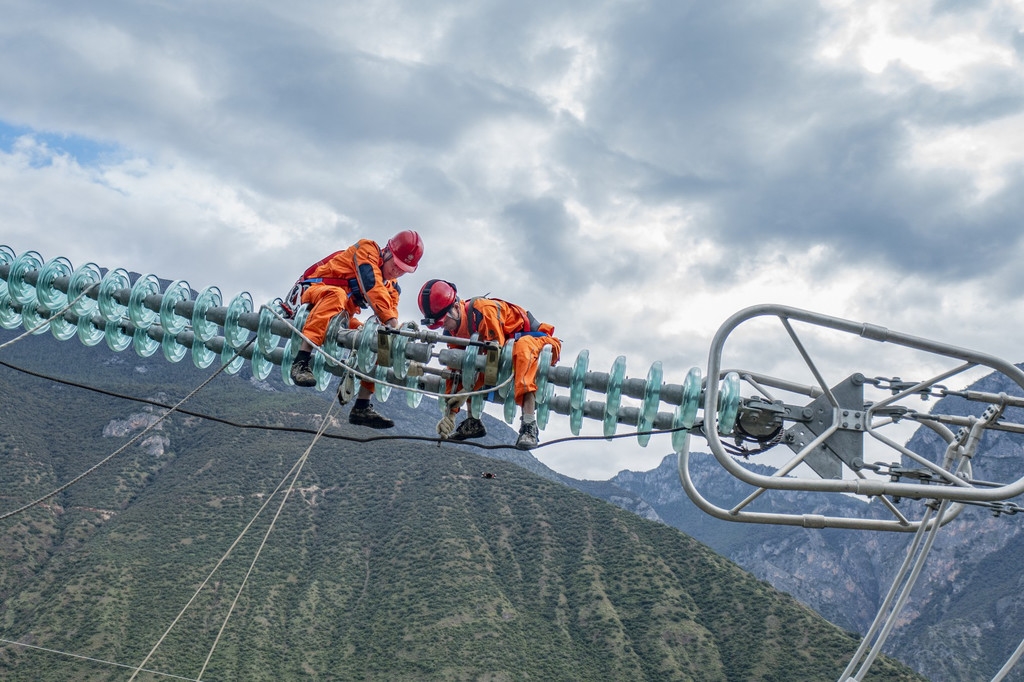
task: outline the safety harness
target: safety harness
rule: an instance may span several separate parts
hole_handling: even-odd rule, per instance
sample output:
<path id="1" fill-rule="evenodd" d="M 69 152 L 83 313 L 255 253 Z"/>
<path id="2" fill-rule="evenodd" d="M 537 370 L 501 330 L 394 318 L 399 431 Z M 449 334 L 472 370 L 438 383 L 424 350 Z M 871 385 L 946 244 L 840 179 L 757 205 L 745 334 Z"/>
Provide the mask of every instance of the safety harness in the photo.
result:
<path id="1" fill-rule="evenodd" d="M 304 292 L 313 284 L 323 284 L 343 288 L 348 292 L 348 297 L 360 309 L 370 307 L 360 286 L 358 277 L 348 278 L 321 277 L 315 278 L 311 276 L 317 269 L 345 250 L 339 250 L 320 260 L 307 268 L 296 282 L 282 301 L 281 305 L 284 317 L 292 319 L 301 305 Z M 361 268 L 355 261 L 353 256 L 353 262 L 357 271 Z M 391 284 L 400 292 L 396 281 Z"/>
<path id="2" fill-rule="evenodd" d="M 530 311 L 502 300 L 490 297 L 498 306 L 498 319 L 502 318 L 502 305 L 512 306 L 513 309 L 521 310 L 526 315 L 521 315 L 524 326 L 521 330 L 512 335 L 515 340 L 525 336 L 547 336 L 546 332 L 538 331 L 541 324 Z M 483 313 L 475 309 L 473 305 L 476 300 L 482 297 L 472 297 L 467 303 L 468 320 L 467 319 L 470 336 L 473 337 L 477 335 L 480 322 L 483 320 Z"/>

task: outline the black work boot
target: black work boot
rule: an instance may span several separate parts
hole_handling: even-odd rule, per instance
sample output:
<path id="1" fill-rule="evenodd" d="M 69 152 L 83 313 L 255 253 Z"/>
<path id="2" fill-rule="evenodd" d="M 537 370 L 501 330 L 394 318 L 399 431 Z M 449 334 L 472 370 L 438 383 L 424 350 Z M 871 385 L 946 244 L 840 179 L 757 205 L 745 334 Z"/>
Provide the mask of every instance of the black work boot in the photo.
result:
<path id="1" fill-rule="evenodd" d="M 375 411 L 371 404 L 365 407 L 353 407 L 350 412 L 349 419 L 350 424 L 363 426 L 375 429 L 386 429 L 394 427 L 394 421 L 382 415 Z"/>
<path id="2" fill-rule="evenodd" d="M 301 387 L 311 387 L 316 385 L 316 379 L 310 367 L 310 353 L 300 351 L 293 362 L 290 371 L 290 377 L 294 384 Z"/>
<path id="3" fill-rule="evenodd" d="M 536 421 L 528 423 L 523 422 L 519 431 L 519 435 L 515 445 L 518 449 L 525 450 L 529 450 L 535 447 L 539 444 L 539 432 L 537 423 Z"/>
<path id="4" fill-rule="evenodd" d="M 467 416 L 461 423 L 457 429 L 449 438 L 451 440 L 460 441 L 468 439 L 480 438 L 486 435 L 486 430 L 482 421 L 471 416 Z"/>

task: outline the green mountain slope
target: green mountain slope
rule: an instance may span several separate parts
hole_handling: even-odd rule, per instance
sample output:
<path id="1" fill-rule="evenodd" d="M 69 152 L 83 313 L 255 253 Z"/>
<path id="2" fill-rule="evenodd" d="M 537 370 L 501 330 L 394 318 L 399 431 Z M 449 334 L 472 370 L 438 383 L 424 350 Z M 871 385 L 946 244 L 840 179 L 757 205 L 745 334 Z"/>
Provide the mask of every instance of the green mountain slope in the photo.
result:
<path id="1" fill-rule="evenodd" d="M 508 463 L 463 450 L 395 439 L 366 444 L 324 439 L 315 446 L 249 578 L 202 677 L 209 680 L 424 680 L 836 680 L 856 645 L 855 639 L 679 531 L 641 518 Z M 123 664 L 139 664 L 313 439 L 305 434 L 241 429 L 175 414 L 142 440 L 49 502 L 0 523 L 0 638 Z M 0 369 L 0 515 L 53 489 L 116 450 L 162 411 Z M 194 679 L 203 666 L 278 504 L 275 497 L 146 664 L 147 669 Z M 273 425 L 314 426 L 331 403 L 315 392 L 258 391 L 240 377 L 218 377 L 188 407 L 226 418 Z M 131 675 L 122 668 L 7 644 L 0 646 L 0 678 L 7 680 L 124 680 Z M 180 380 L 135 358 L 127 365 L 71 363 L 66 370 L 118 390 L 175 401 L 206 373 L 180 366 Z M 873 666 L 871 680 L 920 680 L 903 666 L 884 660 Z M 330 432 L 363 438 L 377 434 L 340 422 Z M 169 679 L 145 672 L 137 680 Z M 111 354 L 85 348 L 110 362 Z"/>

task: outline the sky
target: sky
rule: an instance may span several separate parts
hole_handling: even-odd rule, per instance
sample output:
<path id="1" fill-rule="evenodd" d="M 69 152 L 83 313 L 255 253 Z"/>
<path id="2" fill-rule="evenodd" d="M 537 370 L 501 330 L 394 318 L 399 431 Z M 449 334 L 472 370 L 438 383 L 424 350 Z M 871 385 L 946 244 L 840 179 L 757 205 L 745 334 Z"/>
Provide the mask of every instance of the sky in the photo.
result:
<path id="1" fill-rule="evenodd" d="M 246 290 L 260 303 L 284 295 L 305 266 L 363 237 L 383 241 L 402 228 L 419 230 L 427 247 L 418 272 L 403 277 L 402 320 L 419 319 L 415 294 L 427 278 L 448 278 L 467 296 L 488 294 L 521 304 L 556 327 L 566 365 L 588 348 L 591 369 L 605 371 L 624 354 L 629 376 L 643 378 L 654 361 L 662 361 L 667 382 L 681 383 L 690 367 L 706 368 L 711 340 L 726 318 L 747 307 L 770 302 L 876 325 L 1020 361 L 1024 240 L 1024 4 L 1017 0 L 696 2 L 684 0 L 486 1 L 361 0 L 353 2 L 187 0 L 86 3 L 0 0 L 0 243 L 24 251 L 188 281 L 196 289 L 215 284 L 229 297 Z M 576 478 L 608 478 L 622 469 L 650 470 L 672 449 L 664 435 L 643 449 L 633 441 L 550 447 L 535 453 L 544 464 Z M 767 371 L 789 372 L 793 351 L 767 335 L 743 344 L 743 353 Z M 837 345 L 823 350 L 843 377 L 874 356 Z M 541 440 L 568 435 L 568 420 L 555 414 Z M 929 362 L 913 360 L 906 372 L 925 371 Z M 600 435 L 599 424 L 587 423 L 584 435 Z"/>

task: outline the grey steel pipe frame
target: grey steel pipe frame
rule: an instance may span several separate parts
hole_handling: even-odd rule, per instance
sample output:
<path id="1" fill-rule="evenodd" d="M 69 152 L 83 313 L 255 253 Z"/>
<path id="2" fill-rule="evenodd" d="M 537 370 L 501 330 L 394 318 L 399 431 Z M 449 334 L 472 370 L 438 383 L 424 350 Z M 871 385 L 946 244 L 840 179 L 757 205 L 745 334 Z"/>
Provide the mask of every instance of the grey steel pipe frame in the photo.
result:
<path id="1" fill-rule="evenodd" d="M 890 330 L 880 326 L 856 322 L 781 305 L 766 304 L 747 308 L 729 317 L 716 333 L 709 352 L 708 377 L 721 376 L 722 354 L 728 337 L 744 322 L 766 316 L 778 318 L 797 346 L 833 407 L 832 427 L 797 452 L 796 458 L 803 457 L 840 428 L 840 407 L 803 347 L 790 324 L 791 320 L 850 334 L 875 342 L 889 343 L 965 362 L 961 366 L 900 392 L 892 398 L 866 407 L 865 432 L 891 447 L 895 444 L 875 432 L 874 418 L 884 416 L 882 410 L 900 398 L 912 395 L 949 377 L 977 366 L 987 367 L 1006 375 L 1024 390 L 1024 373 L 1011 363 L 991 355 Z M 891 496 L 897 498 L 947 500 L 963 502 L 992 502 L 1005 500 L 1024 493 L 1024 477 L 1011 483 L 987 488 L 978 488 L 945 470 L 948 486 L 896 482 L 876 479 L 810 479 L 756 474 L 739 465 L 725 449 L 717 431 L 706 428 L 704 435 L 713 454 L 726 471 L 755 488 L 833 493 L 850 493 L 874 497 Z M 719 387 L 716 381 L 708 381 L 704 397 L 704 423 L 715 423 L 718 410 Z M 977 431 L 988 426 L 974 419 L 972 429 Z M 686 488 L 685 467 L 680 473 Z M 688 458 L 680 457 L 681 464 L 685 464 Z"/>
<path id="2" fill-rule="evenodd" d="M 687 495 L 701 511 L 721 520 L 750 523 L 795 526 L 814 529 L 831 528 L 902 532 L 916 532 L 920 530 L 922 523 L 929 524 L 927 511 L 922 512 L 922 520 L 910 521 L 890 502 L 883 497 L 882 502 L 894 516 L 896 520 L 828 516 L 816 514 L 788 514 L 769 512 L 757 512 L 741 511 L 744 504 L 728 509 L 718 506 L 703 497 L 690 474 L 689 465 L 690 451 L 687 447 L 677 454 L 677 465 L 680 482 Z M 950 430 L 938 423 L 924 423 L 948 442 L 947 453 L 956 447 L 956 437 Z M 954 502 L 942 517 L 942 526 L 955 519 L 967 506 L 959 502 Z M 970 460 L 964 462 L 965 472 L 970 473 Z"/>

